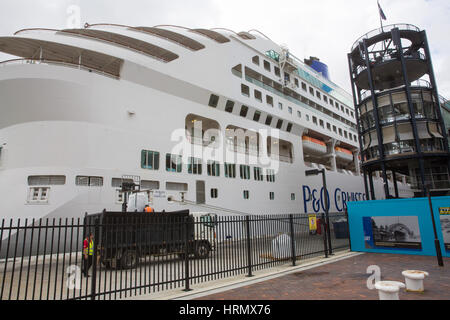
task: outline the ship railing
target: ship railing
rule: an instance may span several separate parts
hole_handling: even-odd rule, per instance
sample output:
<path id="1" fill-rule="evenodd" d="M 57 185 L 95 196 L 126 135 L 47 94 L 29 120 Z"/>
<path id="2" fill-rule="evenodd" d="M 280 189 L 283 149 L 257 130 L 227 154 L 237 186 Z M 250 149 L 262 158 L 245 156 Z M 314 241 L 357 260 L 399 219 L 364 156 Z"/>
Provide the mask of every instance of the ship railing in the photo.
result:
<path id="1" fill-rule="evenodd" d="M 363 39 L 368 39 L 372 37 L 381 33 L 383 33 L 390 32 L 392 29 L 397 28 L 401 30 L 408 30 L 415 31 L 419 32 L 421 30 L 419 28 L 413 25 L 404 23 L 402 24 L 394 24 L 381 27 L 383 28 L 378 28 L 370 31 L 362 36 L 356 40 L 351 49 L 351 52 L 355 51 L 354 50 L 359 44 Z"/>
<path id="2" fill-rule="evenodd" d="M 86 65 L 82 63 L 72 63 L 64 61 L 49 59 L 41 59 L 21 58 L 16 59 L 12 59 L 3 61 L 0 62 L 0 67 L 6 67 L 4 66 L 23 64 L 21 65 L 30 64 L 37 64 L 56 65 L 74 68 L 75 69 L 82 69 L 91 72 L 93 72 L 116 79 L 120 78 L 115 75 L 94 67 Z"/>

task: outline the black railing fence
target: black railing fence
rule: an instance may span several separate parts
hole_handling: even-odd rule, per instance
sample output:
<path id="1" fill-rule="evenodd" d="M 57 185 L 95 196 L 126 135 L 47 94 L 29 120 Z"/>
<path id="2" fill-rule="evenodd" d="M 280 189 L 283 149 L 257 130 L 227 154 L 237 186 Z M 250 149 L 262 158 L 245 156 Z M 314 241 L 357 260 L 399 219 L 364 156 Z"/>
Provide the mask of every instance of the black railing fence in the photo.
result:
<path id="1" fill-rule="evenodd" d="M 113 213 L 104 213 L 83 218 L 6 220 L 1 221 L 0 232 L 0 300 L 116 299 L 158 292 L 170 289 L 190 290 L 193 285 L 224 278 L 242 275 L 252 276 L 253 272 L 288 263 L 295 265 L 304 259 L 329 255 L 336 250 L 349 248 L 348 224 L 345 213 L 329 213 L 331 235 L 326 233 L 327 229 L 319 213 L 318 231 L 311 231 L 308 214 L 235 216 L 197 217 L 184 213 L 167 219 L 168 213 L 117 215 Z M 83 248 L 84 240 L 92 232 L 93 241 L 92 255 L 85 259 Z M 83 273 L 84 265 L 90 263 L 87 278 Z"/>

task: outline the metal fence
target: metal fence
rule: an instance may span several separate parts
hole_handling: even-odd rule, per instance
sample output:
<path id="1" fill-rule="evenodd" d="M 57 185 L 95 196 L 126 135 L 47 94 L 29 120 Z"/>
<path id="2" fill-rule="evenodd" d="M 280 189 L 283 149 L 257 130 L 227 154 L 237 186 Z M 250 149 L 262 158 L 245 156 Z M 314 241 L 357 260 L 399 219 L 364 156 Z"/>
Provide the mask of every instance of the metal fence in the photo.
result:
<path id="1" fill-rule="evenodd" d="M 170 289 L 191 290 L 192 285 L 239 275 L 252 276 L 255 271 L 269 268 L 288 263 L 295 265 L 304 259 L 320 256 L 327 257 L 335 251 L 349 248 L 348 225 L 345 213 L 329 213 L 329 235 L 326 220 L 319 216 L 318 231 L 311 231 L 309 216 L 305 214 L 275 215 L 220 216 L 213 220 L 206 220 L 201 217 L 194 218 L 164 219 L 163 214 L 156 214 L 150 219 L 140 214 L 140 218 L 78 219 L 2 220 L 0 230 L 0 300 L 11 300 L 119 299 L 137 295 L 148 294 Z M 93 255 L 86 260 L 83 250 L 83 243 L 89 232 L 93 232 Z M 83 275 L 84 264 L 92 260 L 87 277 Z"/>

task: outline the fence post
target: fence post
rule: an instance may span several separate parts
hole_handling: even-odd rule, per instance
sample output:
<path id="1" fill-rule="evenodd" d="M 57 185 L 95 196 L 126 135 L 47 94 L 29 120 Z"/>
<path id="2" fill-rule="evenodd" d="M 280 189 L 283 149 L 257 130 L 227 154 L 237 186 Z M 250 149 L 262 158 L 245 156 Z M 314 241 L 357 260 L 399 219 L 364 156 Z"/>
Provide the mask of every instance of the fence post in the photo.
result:
<path id="1" fill-rule="evenodd" d="M 251 249 L 251 241 L 250 222 L 250 217 L 248 214 L 246 217 L 246 221 L 247 243 L 247 249 L 248 267 L 248 273 L 247 277 L 253 277 L 252 272 L 252 268 Z"/>
<path id="2" fill-rule="evenodd" d="M 289 216 L 290 229 L 291 239 L 291 245 L 292 261 L 292 265 L 295 266 L 296 266 L 296 251 L 295 244 L 294 231 L 293 220 L 293 216 L 291 213 Z"/>
<path id="3" fill-rule="evenodd" d="M 96 286 L 97 266 L 97 252 L 99 237 L 99 218 L 96 218 L 95 221 L 94 232 L 93 255 L 92 268 L 93 266 L 91 285 L 91 300 L 95 300 L 96 294 Z"/>
<path id="4" fill-rule="evenodd" d="M 186 289 L 182 290 L 186 292 L 191 291 L 189 281 L 190 279 L 190 275 L 189 254 L 189 227 L 190 223 L 189 220 L 189 216 L 188 216 L 184 218 L 185 230 L 185 279 L 185 288 Z"/>
<path id="5" fill-rule="evenodd" d="M 324 248 L 325 258 L 328 258 L 328 253 L 327 236 L 327 229 L 325 225 L 325 215 L 323 212 L 321 215 L 321 225 L 323 234 Z"/>

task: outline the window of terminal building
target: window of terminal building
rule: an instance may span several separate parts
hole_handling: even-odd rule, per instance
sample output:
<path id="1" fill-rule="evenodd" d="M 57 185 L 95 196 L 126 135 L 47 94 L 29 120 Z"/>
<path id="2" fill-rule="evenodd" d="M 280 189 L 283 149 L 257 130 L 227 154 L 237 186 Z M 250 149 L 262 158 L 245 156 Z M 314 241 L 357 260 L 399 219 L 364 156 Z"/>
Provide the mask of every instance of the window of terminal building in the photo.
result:
<path id="1" fill-rule="evenodd" d="M 219 96 L 212 94 L 211 94 L 208 105 L 211 107 L 216 108 L 218 104 L 219 100 Z"/>
<path id="2" fill-rule="evenodd" d="M 244 96 L 249 97 L 250 97 L 250 91 L 249 87 L 243 84 L 241 84 L 241 92 Z"/>
<path id="3" fill-rule="evenodd" d="M 261 102 L 262 102 L 262 93 L 260 91 L 256 90 L 254 90 L 254 93 L 255 99 Z"/>

